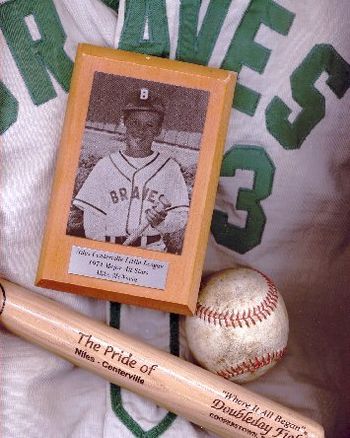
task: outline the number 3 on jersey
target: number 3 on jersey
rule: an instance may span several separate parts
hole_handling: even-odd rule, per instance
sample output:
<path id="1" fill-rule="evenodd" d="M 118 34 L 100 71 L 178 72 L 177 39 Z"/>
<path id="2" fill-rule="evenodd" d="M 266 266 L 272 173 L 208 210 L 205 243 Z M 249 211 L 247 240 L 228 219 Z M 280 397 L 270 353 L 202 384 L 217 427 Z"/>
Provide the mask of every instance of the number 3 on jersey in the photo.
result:
<path id="1" fill-rule="evenodd" d="M 211 227 L 211 231 L 217 243 L 241 254 L 245 253 L 260 244 L 265 226 L 266 220 L 266 216 L 260 203 L 271 194 L 275 170 L 275 166 L 264 149 L 256 146 L 245 146 L 239 145 L 230 149 L 224 156 L 221 171 L 221 177 L 234 177 L 237 169 L 254 171 L 254 180 L 252 188 L 239 188 L 235 209 L 245 211 L 248 213 L 244 229 L 228 222 L 228 214 L 219 210 L 214 210 Z"/>

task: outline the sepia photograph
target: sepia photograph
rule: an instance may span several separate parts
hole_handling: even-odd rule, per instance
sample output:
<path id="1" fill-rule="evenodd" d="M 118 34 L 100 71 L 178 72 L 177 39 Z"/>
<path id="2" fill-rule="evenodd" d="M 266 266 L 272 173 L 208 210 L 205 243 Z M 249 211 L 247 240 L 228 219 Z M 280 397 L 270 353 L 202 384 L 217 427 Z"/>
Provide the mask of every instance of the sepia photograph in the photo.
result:
<path id="1" fill-rule="evenodd" d="M 95 72 L 91 92 L 67 227 L 66 234 L 93 240 L 181 255 L 188 218 L 209 97 L 209 92 L 202 90 L 100 72 Z"/>

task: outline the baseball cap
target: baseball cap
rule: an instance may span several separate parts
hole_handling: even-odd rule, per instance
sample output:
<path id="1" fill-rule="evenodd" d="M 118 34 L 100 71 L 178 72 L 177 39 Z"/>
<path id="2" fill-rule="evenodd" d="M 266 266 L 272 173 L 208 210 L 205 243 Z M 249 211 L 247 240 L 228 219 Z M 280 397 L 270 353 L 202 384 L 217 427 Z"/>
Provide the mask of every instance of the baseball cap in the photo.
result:
<path id="1" fill-rule="evenodd" d="M 156 112 L 163 116 L 165 112 L 165 107 L 162 99 L 151 90 L 146 87 L 142 87 L 135 91 L 130 94 L 126 100 L 125 106 L 123 110 L 124 112 L 137 111 L 151 111 Z"/>

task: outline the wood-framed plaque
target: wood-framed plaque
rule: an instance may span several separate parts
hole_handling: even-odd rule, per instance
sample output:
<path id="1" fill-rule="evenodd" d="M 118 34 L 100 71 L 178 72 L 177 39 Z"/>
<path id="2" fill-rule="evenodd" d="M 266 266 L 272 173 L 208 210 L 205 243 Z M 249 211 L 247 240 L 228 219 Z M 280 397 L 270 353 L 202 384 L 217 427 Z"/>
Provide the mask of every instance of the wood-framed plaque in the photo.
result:
<path id="1" fill-rule="evenodd" d="M 69 97 L 36 282 L 40 286 L 120 302 L 190 315 L 195 309 L 210 226 L 236 77 L 232 72 L 140 54 L 82 44 L 78 48 Z"/>

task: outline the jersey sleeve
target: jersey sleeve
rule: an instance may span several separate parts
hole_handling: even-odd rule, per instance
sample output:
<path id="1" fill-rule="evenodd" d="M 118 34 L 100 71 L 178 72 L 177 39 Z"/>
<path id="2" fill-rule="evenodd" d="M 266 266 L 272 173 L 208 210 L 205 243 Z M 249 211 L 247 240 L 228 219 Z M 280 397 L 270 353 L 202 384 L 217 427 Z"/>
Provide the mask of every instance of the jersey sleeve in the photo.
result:
<path id="1" fill-rule="evenodd" d="M 171 205 L 168 210 L 167 215 L 164 221 L 156 227 L 159 232 L 163 234 L 166 233 L 172 233 L 184 228 L 185 228 L 188 219 L 189 201 L 188 191 L 183 174 L 182 173 L 179 164 L 172 159 L 169 163 L 169 173 L 165 185 L 164 196 L 170 201 Z"/>
<path id="2" fill-rule="evenodd" d="M 106 180 L 108 171 L 108 167 L 106 159 L 101 159 L 95 166 L 81 187 L 73 201 L 73 204 L 84 212 L 88 210 L 93 210 L 95 214 L 107 215 L 107 195 L 108 193 L 106 185 L 107 184 Z"/>

